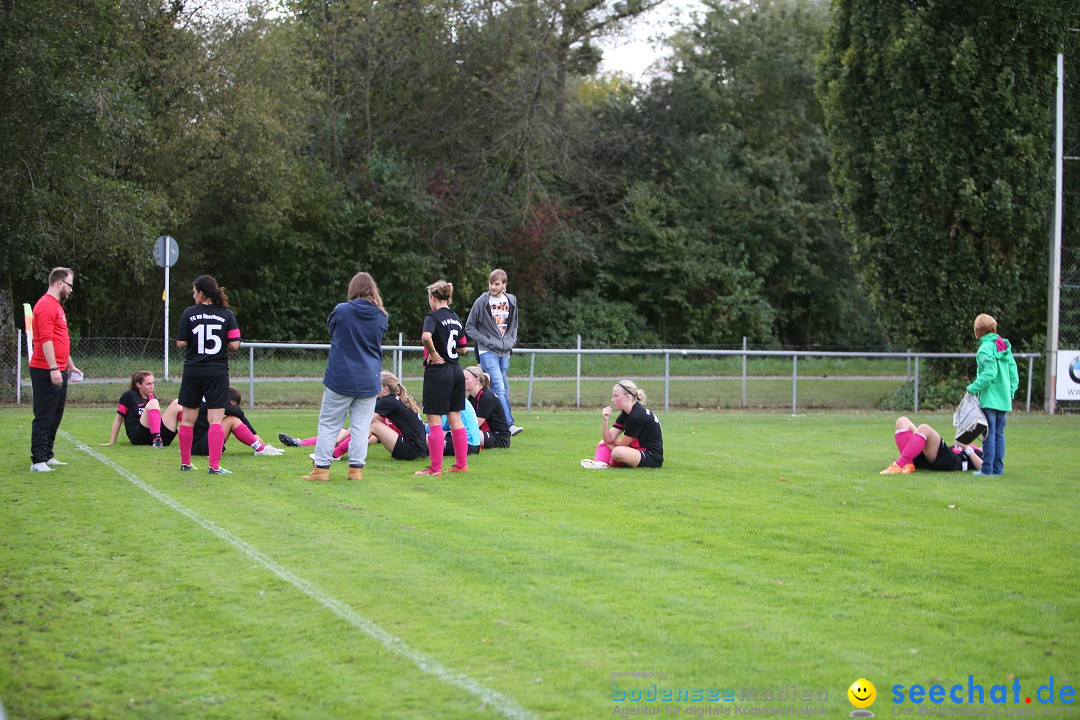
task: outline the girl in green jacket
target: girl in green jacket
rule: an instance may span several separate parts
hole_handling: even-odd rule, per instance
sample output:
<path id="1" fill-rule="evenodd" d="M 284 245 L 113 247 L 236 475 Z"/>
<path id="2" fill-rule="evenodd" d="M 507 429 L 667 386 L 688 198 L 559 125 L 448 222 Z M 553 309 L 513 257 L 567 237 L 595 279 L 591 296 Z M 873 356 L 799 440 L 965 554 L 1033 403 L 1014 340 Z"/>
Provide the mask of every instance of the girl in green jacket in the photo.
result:
<path id="1" fill-rule="evenodd" d="M 974 333 L 980 344 L 976 356 L 978 370 L 975 380 L 967 387 L 967 391 L 979 397 L 981 407 L 987 419 L 987 435 L 984 447 L 982 468 L 974 475 L 1002 475 L 1005 452 L 1004 431 L 1008 413 L 1012 408 L 1012 399 L 1018 387 L 1018 374 L 1010 343 L 996 333 L 997 321 L 986 313 L 977 315 L 974 322 Z"/>

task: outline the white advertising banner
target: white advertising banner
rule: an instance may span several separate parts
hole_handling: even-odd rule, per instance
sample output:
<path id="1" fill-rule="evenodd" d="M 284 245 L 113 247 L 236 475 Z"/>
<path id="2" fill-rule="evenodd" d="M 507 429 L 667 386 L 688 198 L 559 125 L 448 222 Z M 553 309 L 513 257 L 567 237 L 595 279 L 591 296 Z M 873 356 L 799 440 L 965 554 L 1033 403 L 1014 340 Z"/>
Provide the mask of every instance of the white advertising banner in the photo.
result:
<path id="1" fill-rule="evenodd" d="M 1067 400 L 1080 401 L 1080 350 L 1074 349 L 1059 349 L 1058 356 L 1056 386 L 1056 400 Z"/>

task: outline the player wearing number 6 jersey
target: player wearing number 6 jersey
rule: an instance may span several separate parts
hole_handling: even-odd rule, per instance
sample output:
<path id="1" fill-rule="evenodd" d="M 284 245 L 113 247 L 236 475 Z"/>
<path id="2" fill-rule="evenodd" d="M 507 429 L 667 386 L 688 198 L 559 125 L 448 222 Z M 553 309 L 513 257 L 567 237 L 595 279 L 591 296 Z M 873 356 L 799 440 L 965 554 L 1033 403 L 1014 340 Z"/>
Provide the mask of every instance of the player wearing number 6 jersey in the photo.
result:
<path id="1" fill-rule="evenodd" d="M 450 472 L 467 472 L 468 435 L 460 416 L 466 402 L 464 374 L 459 362 L 460 355 L 467 353 L 467 341 L 460 318 L 449 307 L 453 291 L 453 284 L 440 280 L 427 287 L 430 312 L 424 319 L 422 339 L 424 347 L 423 411 L 427 415 L 429 427 L 428 435 L 429 467 L 416 473 L 418 475 L 441 475 L 444 452 L 444 438 L 441 426 L 442 415 L 447 414 L 456 462 Z"/>
<path id="2" fill-rule="evenodd" d="M 183 409 L 178 435 L 181 458 L 181 470 L 190 470 L 193 427 L 199 414 L 200 405 L 205 401 L 209 426 L 207 433 L 209 474 L 221 474 L 220 461 L 225 435 L 222 423 L 229 398 L 229 378 L 228 349 L 238 349 L 241 335 L 235 315 L 228 308 L 228 299 L 224 287 L 220 287 L 214 278 L 208 275 L 197 277 L 193 284 L 193 298 L 196 304 L 182 312 L 176 337 L 176 346 L 187 348 L 182 380 L 178 400 Z"/>

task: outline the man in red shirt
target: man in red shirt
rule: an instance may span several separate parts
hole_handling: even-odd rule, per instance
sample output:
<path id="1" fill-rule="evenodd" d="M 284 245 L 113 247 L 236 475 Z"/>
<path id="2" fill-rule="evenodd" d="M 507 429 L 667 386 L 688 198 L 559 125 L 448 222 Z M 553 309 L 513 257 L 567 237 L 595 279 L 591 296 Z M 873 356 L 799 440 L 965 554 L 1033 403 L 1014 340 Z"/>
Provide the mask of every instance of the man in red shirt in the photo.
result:
<path id="1" fill-rule="evenodd" d="M 69 371 L 82 374 L 70 359 L 70 342 L 67 319 L 62 303 L 73 291 L 73 273 L 69 268 L 58 267 L 49 272 L 49 288 L 33 307 L 33 350 L 29 364 L 33 396 L 34 416 L 31 439 L 32 472 L 50 472 L 54 467 L 67 464 L 55 459 L 53 452 L 54 440 L 61 422 L 65 405 Z"/>

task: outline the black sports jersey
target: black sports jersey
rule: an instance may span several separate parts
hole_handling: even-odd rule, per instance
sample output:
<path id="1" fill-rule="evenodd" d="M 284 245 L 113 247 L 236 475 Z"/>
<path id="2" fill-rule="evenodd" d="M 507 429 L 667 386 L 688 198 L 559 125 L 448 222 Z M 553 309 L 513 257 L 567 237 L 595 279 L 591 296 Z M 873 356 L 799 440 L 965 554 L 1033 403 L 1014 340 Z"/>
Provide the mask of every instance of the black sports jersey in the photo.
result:
<path id="1" fill-rule="evenodd" d="M 427 314 L 424 319 L 423 332 L 431 334 L 434 347 L 447 363 L 459 363 L 458 349 L 468 344 L 460 318 L 448 307 L 443 307 Z M 428 352 L 425 346 L 424 355 L 424 364 L 427 365 Z"/>
<path id="2" fill-rule="evenodd" d="M 118 402 L 117 409 L 117 413 L 123 417 L 125 426 L 125 431 L 129 435 L 139 427 L 141 426 L 140 419 L 144 412 L 146 405 L 153 396 L 149 398 L 143 398 L 140 393 L 136 390 L 129 389 L 122 394 Z"/>
<path id="3" fill-rule="evenodd" d="M 193 426 L 193 437 L 204 437 L 208 435 L 209 426 L 207 408 L 206 403 L 200 405 L 198 416 Z M 248 428 L 253 435 L 258 435 L 256 430 L 247 418 L 242 408 L 234 405 L 230 402 L 224 407 L 224 415 L 236 417 Z"/>
<path id="4" fill-rule="evenodd" d="M 239 340 L 241 335 L 235 315 L 228 309 L 213 305 L 203 305 L 188 307 L 180 317 L 176 339 L 187 343 L 186 349 L 185 366 L 194 365 L 207 366 L 216 365 L 228 368 L 228 343 Z"/>
<path id="5" fill-rule="evenodd" d="M 956 446 L 949 447 L 942 439 L 934 462 L 929 461 L 924 453 L 920 453 L 913 459 L 913 463 L 917 469 L 922 469 L 942 471 L 965 471 L 975 468 L 964 451 Z M 976 448 L 974 452 L 981 458 L 982 451 Z"/>
<path id="6" fill-rule="evenodd" d="M 510 428 L 501 402 L 497 395 L 489 389 L 481 389 L 475 398 L 469 398 L 476 412 L 477 418 L 486 418 L 480 426 L 481 430 L 488 431 L 500 437 L 504 436 L 508 439 L 510 435 Z"/>
<path id="7" fill-rule="evenodd" d="M 419 448 L 426 448 L 426 432 L 423 422 L 418 415 L 407 407 L 397 396 L 389 395 L 377 399 L 374 412 L 382 418 L 384 423 L 392 427 L 411 444 Z"/>
<path id="8" fill-rule="evenodd" d="M 630 413 L 620 412 L 613 425 L 614 428 L 622 431 L 629 437 L 637 439 L 640 446 L 661 459 L 663 455 L 663 442 L 661 426 L 658 419 L 651 411 L 639 403 L 635 403 Z"/>

